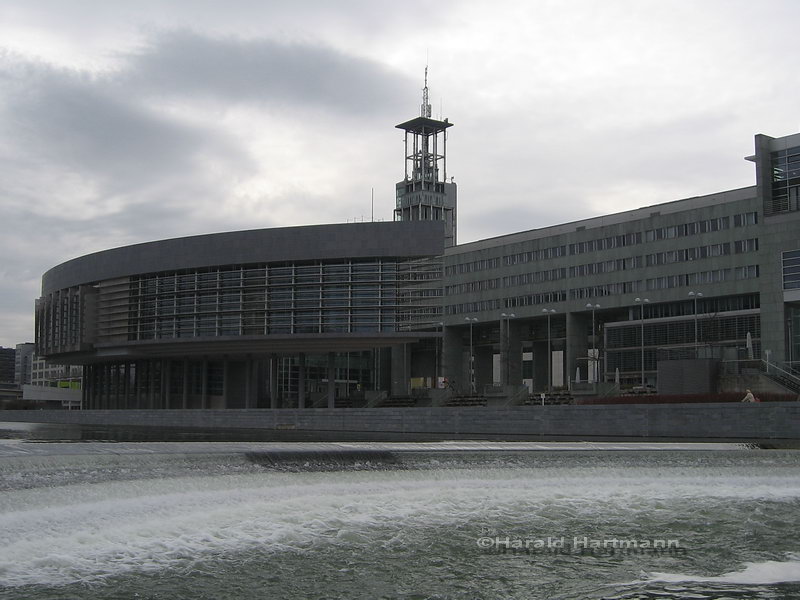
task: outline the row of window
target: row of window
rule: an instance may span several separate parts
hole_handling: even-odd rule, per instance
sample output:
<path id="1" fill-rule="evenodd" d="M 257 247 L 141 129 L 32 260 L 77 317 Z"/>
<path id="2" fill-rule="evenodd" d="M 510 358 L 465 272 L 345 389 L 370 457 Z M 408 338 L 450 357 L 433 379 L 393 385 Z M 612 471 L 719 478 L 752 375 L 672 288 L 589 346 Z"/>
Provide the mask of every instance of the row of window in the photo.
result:
<path id="1" fill-rule="evenodd" d="M 759 265 L 749 265 L 740 267 L 714 270 L 693 273 L 664 276 L 646 280 L 646 290 L 652 290 L 667 289 L 702 284 L 717 283 L 725 281 L 750 279 L 759 277 Z"/>
<path id="2" fill-rule="evenodd" d="M 732 246 L 729 242 L 698 247 L 672 250 L 651 254 L 646 256 L 646 264 L 648 267 L 669 264 L 694 261 L 712 257 L 726 256 L 730 255 L 732 251 L 737 254 L 759 251 L 758 237 L 751 239 L 741 240 L 735 241 Z"/>
<path id="3" fill-rule="evenodd" d="M 734 228 L 758 224 L 758 213 L 753 211 L 727 216 L 649 230 L 643 233 L 636 232 L 583 241 L 579 242 L 506 255 L 502 259 L 504 265 L 509 266 L 522 263 L 535 262 L 566 256 L 601 251 L 640 244 L 644 241 L 650 242 L 730 229 L 732 220 Z M 446 267 L 446 275 L 449 276 L 498 267 L 498 258 L 492 258 Z"/>
<path id="4" fill-rule="evenodd" d="M 556 303 L 566 301 L 567 297 L 565 290 L 554 291 L 523 295 L 504 299 L 503 302 L 505 308 L 510 308 Z"/>
<path id="5" fill-rule="evenodd" d="M 758 251 L 758 237 L 744 240 L 735 241 L 732 246 L 730 242 L 699 247 L 679 249 L 650 254 L 645 257 L 637 256 L 573 266 L 568 269 L 564 267 L 503 277 L 501 281 L 497 278 L 453 285 L 445 287 L 445 295 L 450 295 L 495 289 L 499 288 L 502 280 L 502 288 L 561 280 L 568 276 L 571 278 L 595 275 L 639 268 L 645 265 L 649 267 L 698 260 L 713 257 L 730 255 L 732 250 L 735 254 Z"/>
<path id="6" fill-rule="evenodd" d="M 376 331 L 396 331 L 398 314 L 393 310 L 374 309 L 351 309 L 302 310 L 266 313 L 262 312 L 158 317 L 143 317 L 130 320 L 128 327 L 128 338 L 134 340 L 253 335 L 311 333 L 342 333 Z"/>
<path id="7" fill-rule="evenodd" d="M 449 276 L 496 268 L 500 267 L 500 259 L 496 257 L 455 265 L 447 266 L 445 269 L 445 274 Z"/>
<path id="8" fill-rule="evenodd" d="M 441 292 L 441 259 L 429 260 L 388 258 L 383 260 L 347 261 L 331 263 L 260 265 L 201 270 L 190 273 L 165 273 L 131 277 L 126 296 L 113 287 L 101 288 L 98 304 L 99 341 L 126 335 L 129 340 L 182 337 L 373 331 L 391 331 L 412 325 L 418 318 L 438 309 Z"/>
<path id="9" fill-rule="evenodd" d="M 635 256 L 622 259 L 610 260 L 571 267 L 569 269 L 569 277 L 576 277 L 594 275 L 639 268 L 643 267 L 643 260 L 641 256 Z"/>
<path id="10" fill-rule="evenodd" d="M 745 213 L 740 213 L 733 216 L 733 221 L 734 227 L 741 227 L 750 225 L 754 225 L 758 223 L 758 212 L 747 212 Z"/>
<path id="11" fill-rule="evenodd" d="M 645 238 L 647 242 L 651 242 L 688 236 L 730 229 L 730 217 L 725 216 L 716 218 L 677 225 L 663 227 L 651 230 L 645 231 Z"/>
<path id="12" fill-rule="evenodd" d="M 697 300 L 697 314 L 705 314 L 760 309 L 760 297 L 758 293 L 725 297 L 703 298 Z M 694 299 L 681 302 L 655 303 L 646 305 L 645 319 L 685 316 L 695 314 L 695 308 Z"/>
<path id="13" fill-rule="evenodd" d="M 642 232 L 631 233 L 590 240 L 582 242 L 574 243 L 569 245 L 569 254 L 572 255 L 606 250 L 621 247 L 625 247 L 642 243 Z"/>
<path id="14" fill-rule="evenodd" d="M 570 289 L 569 293 L 572 300 L 583 299 L 633 293 L 640 291 L 642 281 L 637 280 L 632 281 Z"/>
<path id="15" fill-rule="evenodd" d="M 748 333 L 754 338 L 760 338 L 760 317 L 757 313 L 749 315 L 721 316 L 704 315 L 697 322 L 698 329 L 697 341 L 703 343 L 737 340 L 745 341 Z M 674 322 L 645 322 L 644 342 L 646 346 L 664 346 L 684 344 L 693 344 L 695 340 L 695 328 L 692 319 Z M 642 347 L 641 327 L 634 324 L 606 328 L 606 349 L 610 351 L 617 349 Z"/>
<path id="16" fill-rule="evenodd" d="M 233 267 L 188 273 L 166 273 L 131 277 L 130 290 L 132 294 L 144 296 L 171 293 L 184 291 L 191 292 L 198 290 L 221 290 L 246 288 L 315 285 L 332 283 L 373 282 L 393 281 L 407 274 L 411 267 L 406 265 L 388 261 L 376 262 L 321 263 L 306 265 L 264 265 L 256 267 Z"/>
<path id="17" fill-rule="evenodd" d="M 500 301 L 496 299 L 471 302 L 447 306 L 445 310 L 445 314 L 450 315 L 472 313 L 476 312 L 497 310 L 500 306 Z"/>
<path id="18" fill-rule="evenodd" d="M 563 267 L 559 268 L 504 277 L 502 281 L 504 287 L 510 287 L 531 284 L 536 284 L 564 279 L 567 275 L 567 269 Z"/>
<path id="19" fill-rule="evenodd" d="M 649 290 L 667 289 L 734 280 L 745 280 L 759 277 L 759 265 L 748 265 L 731 269 L 723 269 L 654 278 L 644 281 L 638 280 L 600 285 L 536 293 L 504 298 L 502 302 L 504 308 L 511 308 L 576 300 L 637 293 L 644 289 Z M 742 310 L 758 307 L 758 295 L 736 297 L 744 300 L 730 306 L 724 303 L 725 299 L 709 299 L 701 301 L 705 310 L 711 311 Z M 448 305 L 445 310 L 446 315 L 460 314 L 480 310 L 474 307 L 488 302 L 497 303 L 496 299 L 477 303 L 467 303 Z M 677 316 L 684 313 L 666 314 L 655 314 L 648 308 L 648 318 L 658 316 Z"/>
<path id="20" fill-rule="evenodd" d="M 567 246 L 561 245 L 552 247 L 528 251 L 504 256 L 503 261 L 506 266 L 523 263 L 534 262 L 567 256 Z"/>
<path id="21" fill-rule="evenodd" d="M 499 288 L 501 280 L 498 277 L 493 279 L 467 282 L 459 284 L 447 286 L 445 288 L 445 295 L 452 295 L 475 292 L 490 290 Z"/>

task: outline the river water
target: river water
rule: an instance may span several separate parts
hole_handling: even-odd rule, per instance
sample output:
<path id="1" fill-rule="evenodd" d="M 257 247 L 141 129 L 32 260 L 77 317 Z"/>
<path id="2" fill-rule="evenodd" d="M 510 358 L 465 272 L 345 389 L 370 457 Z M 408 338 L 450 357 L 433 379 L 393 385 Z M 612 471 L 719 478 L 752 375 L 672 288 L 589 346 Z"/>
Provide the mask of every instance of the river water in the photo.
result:
<path id="1" fill-rule="evenodd" d="M 800 451 L 758 450 L 732 446 L 664 446 L 553 444 L 215 444 L 93 443 L 53 444 L 8 439 L 0 443 L 0 599 L 240 598 L 533 599 L 800 598 Z"/>

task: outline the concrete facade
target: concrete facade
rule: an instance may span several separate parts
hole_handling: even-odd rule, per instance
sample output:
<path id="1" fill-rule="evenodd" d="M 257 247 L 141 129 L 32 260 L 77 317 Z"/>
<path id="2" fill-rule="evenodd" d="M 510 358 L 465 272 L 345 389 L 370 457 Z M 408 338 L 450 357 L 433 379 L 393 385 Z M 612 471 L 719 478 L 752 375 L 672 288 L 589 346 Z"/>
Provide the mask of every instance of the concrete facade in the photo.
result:
<path id="1" fill-rule="evenodd" d="M 512 367 L 524 353 L 532 354 L 532 364 L 523 370 L 533 374 L 534 390 L 545 390 L 551 385 L 567 387 L 588 380 L 595 354 L 599 355 L 599 380 L 612 382 L 618 378 L 622 387 L 657 386 L 659 362 L 705 358 L 720 361 L 767 360 L 797 375 L 800 351 L 800 138 L 800 134 L 779 138 L 757 135 L 755 156 L 757 185 L 474 242 L 447 249 L 444 258 L 443 320 L 450 345 L 464 344 L 472 322 L 476 371 L 485 371 L 489 360 L 500 358 L 500 366 L 494 373 L 494 383 L 519 384 L 522 379 Z M 512 329 L 519 332 L 520 342 L 510 353 L 503 335 L 507 314 L 513 314 Z M 452 356 L 445 375 L 458 376 L 464 371 Z M 548 363 L 552 371 L 563 374 L 563 381 L 547 382 Z"/>

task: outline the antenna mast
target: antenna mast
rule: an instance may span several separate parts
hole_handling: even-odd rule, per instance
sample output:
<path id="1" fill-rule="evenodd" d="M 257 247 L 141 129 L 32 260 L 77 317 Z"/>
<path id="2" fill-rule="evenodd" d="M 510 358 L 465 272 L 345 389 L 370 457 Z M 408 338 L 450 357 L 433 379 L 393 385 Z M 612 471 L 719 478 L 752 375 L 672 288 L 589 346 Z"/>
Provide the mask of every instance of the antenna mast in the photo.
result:
<path id="1" fill-rule="evenodd" d="M 424 82 L 422 103 L 421 107 L 420 116 L 430 118 L 431 116 L 431 106 L 429 102 L 429 92 L 427 82 L 428 67 L 426 64 L 424 74 Z"/>

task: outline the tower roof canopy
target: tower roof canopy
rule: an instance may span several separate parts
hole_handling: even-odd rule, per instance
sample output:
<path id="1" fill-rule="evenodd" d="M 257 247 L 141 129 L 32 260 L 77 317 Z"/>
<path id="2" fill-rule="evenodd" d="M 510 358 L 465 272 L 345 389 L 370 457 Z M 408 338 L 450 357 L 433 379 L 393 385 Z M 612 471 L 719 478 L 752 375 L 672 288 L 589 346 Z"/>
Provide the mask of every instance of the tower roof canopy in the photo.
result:
<path id="1" fill-rule="evenodd" d="M 400 128 L 412 133 L 419 134 L 429 134 L 435 131 L 442 131 L 454 124 L 446 120 L 442 121 L 420 116 L 403 123 L 396 125 L 396 128 Z"/>

